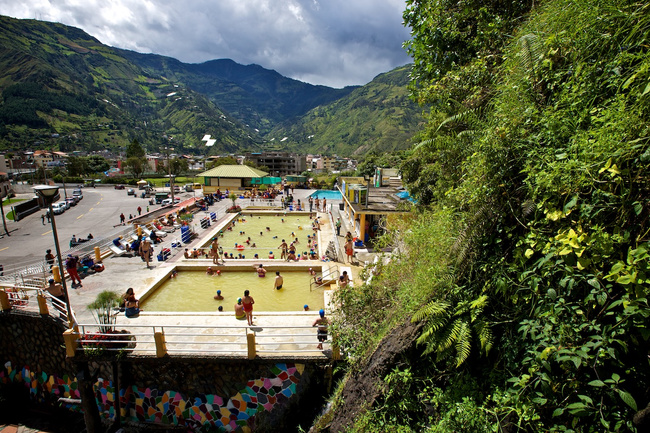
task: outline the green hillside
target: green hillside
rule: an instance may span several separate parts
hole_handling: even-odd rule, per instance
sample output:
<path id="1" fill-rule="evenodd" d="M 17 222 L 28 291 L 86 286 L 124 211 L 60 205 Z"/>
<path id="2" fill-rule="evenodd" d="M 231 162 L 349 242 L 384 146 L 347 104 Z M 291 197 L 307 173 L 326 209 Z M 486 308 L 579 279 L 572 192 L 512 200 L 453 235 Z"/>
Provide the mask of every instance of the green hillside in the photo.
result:
<path id="1" fill-rule="evenodd" d="M 242 65 L 227 59 L 213 60 L 199 64 L 187 64 L 171 58 L 153 54 L 142 54 L 131 51 L 119 50 L 122 55 L 151 74 L 164 76 L 168 79 L 184 83 L 190 88 L 205 95 L 217 105 L 248 126 L 258 130 L 263 134 L 278 124 L 303 114 L 314 107 L 330 103 L 350 93 L 356 87 L 347 87 L 343 89 L 335 89 L 324 86 L 317 86 L 291 79 L 257 65 Z"/>
<path id="2" fill-rule="evenodd" d="M 332 103 L 315 108 L 299 118 L 290 121 L 273 129 L 266 137 L 272 145 L 285 139 L 281 145 L 298 150 L 344 155 L 362 155 L 372 151 L 379 152 L 401 150 L 408 148 L 411 143 L 411 138 L 423 125 L 422 108 L 409 99 L 408 90 L 410 66 L 404 66 L 380 75 L 367 84 L 354 90 L 348 95 Z"/>
<path id="3" fill-rule="evenodd" d="M 227 59 L 215 60 L 199 64 L 186 64 L 172 58 L 112 48 L 104 45 L 81 30 L 59 24 L 0 17 L 0 149 L 43 147 L 67 151 L 78 150 L 121 149 L 135 138 L 150 151 L 172 142 L 179 150 L 190 153 L 206 153 L 201 139 L 206 133 L 217 139 L 215 146 L 206 150 L 208 154 L 239 152 L 249 150 L 289 150 L 360 156 L 372 151 L 379 152 L 407 149 L 414 132 L 422 126 L 421 109 L 408 97 L 409 65 L 380 75 L 366 86 L 337 89 L 313 85 L 284 77 L 276 72 L 257 65 L 244 66 Z"/>
<path id="4" fill-rule="evenodd" d="M 329 409 L 310 431 L 471 433 L 502 432 L 650 432 L 650 304 L 650 4 L 646 1 L 609 0 L 486 1 L 482 0 L 408 0 L 404 18 L 414 35 L 408 48 L 414 59 L 414 96 L 431 104 L 429 121 L 400 169 L 409 191 L 419 204 L 409 218 L 391 219 L 379 247 L 393 247 L 393 255 L 365 272 L 373 281 L 336 291 L 333 333 L 348 361 Z"/>
<path id="5" fill-rule="evenodd" d="M 77 149 L 96 150 L 107 148 L 118 149 L 136 138 L 151 151 L 170 141 L 181 151 L 194 152 L 203 144 L 200 140 L 206 132 L 218 140 L 209 153 L 219 153 L 256 148 L 256 134 L 219 109 L 204 96 L 189 89 L 184 85 L 144 71 L 123 57 L 116 51 L 78 29 L 58 24 L 0 17 L 0 89 L 2 96 L 0 108 L 0 149 L 46 147 L 68 151 Z"/>

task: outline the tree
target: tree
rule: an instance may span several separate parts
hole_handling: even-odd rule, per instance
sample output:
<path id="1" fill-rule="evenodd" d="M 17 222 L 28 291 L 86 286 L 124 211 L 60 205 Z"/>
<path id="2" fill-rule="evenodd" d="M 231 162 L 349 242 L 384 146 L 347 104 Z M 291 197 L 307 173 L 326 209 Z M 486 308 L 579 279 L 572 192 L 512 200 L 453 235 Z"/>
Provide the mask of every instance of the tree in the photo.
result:
<path id="1" fill-rule="evenodd" d="M 146 165 L 146 159 L 138 157 L 131 157 L 126 160 L 125 164 L 125 168 L 132 173 L 135 178 L 140 178 L 143 173 L 144 173 Z"/>
<path id="2" fill-rule="evenodd" d="M 142 158 L 146 155 L 144 150 L 141 146 L 137 139 L 134 139 L 132 142 L 127 145 L 126 151 L 126 155 L 127 159 L 133 157 L 138 157 Z"/>
<path id="3" fill-rule="evenodd" d="M 223 165 L 236 165 L 237 163 L 236 159 L 233 157 L 228 156 L 226 157 L 222 157 L 210 162 L 206 165 L 206 169 L 210 169 Z"/>
<path id="4" fill-rule="evenodd" d="M 88 166 L 87 159 L 82 157 L 70 156 L 68 160 L 66 165 L 69 175 L 75 177 L 85 175 L 88 171 Z"/>
<path id="5" fill-rule="evenodd" d="M 88 170 L 93 173 L 104 172 L 110 169 L 110 165 L 108 161 L 102 156 L 98 155 L 92 155 L 86 158 Z"/>

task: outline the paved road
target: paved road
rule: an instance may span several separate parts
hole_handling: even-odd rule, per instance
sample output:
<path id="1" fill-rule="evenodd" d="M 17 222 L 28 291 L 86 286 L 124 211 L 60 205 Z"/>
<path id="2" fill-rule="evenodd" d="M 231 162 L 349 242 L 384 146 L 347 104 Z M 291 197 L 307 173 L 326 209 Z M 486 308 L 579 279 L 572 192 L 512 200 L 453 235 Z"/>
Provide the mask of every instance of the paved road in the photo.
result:
<path id="1" fill-rule="evenodd" d="M 55 218 L 59 240 L 62 251 L 67 251 L 72 234 L 78 237 L 87 237 L 90 232 L 96 237 L 108 235 L 120 221 L 119 215 L 123 212 L 128 219 L 129 214 L 137 215 L 137 207 L 141 206 L 144 214 L 149 200 L 127 195 L 127 190 L 116 190 L 111 186 L 92 188 L 83 188 L 84 199 L 74 206 Z M 0 263 L 7 269 L 14 265 L 34 262 L 43 258 L 47 249 L 54 249 L 54 240 L 50 224 L 42 225 L 41 216 L 45 211 L 41 211 L 28 216 L 17 222 L 7 220 L 7 225 L 10 235 L 0 238 Z M 183 192 L 177 195 L 183 199 L 193 197 L 192 193 Z M 32 198 L 32 194 L 21 194 L 17 197 Z M 72 195 L 73 187 L 67 187 L 68 196 Z M 161 207 L 154 204 L 151 209 Z M 5 229 L 0 229 L 3 234 Z"/>

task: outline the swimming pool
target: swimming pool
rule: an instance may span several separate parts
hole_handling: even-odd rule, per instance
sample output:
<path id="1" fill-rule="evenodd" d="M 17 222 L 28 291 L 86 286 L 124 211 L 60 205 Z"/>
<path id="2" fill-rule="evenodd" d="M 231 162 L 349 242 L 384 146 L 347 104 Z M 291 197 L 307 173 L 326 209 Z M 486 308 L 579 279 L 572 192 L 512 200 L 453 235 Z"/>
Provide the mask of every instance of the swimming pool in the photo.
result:
<path id="1" fill-rule="evenodd" d="M 271 215 L 242 212 L 229 225 L 233 230 L 225 229 L 221 230 L 223 236 L 219 237 L 219 244 L 223 251 L 236 257 L 240 254 L 247 259 L 255 259 L 254 255 L 258 254 L 259 260 L 267 260 L 272 250 L 275 259 L 279 259 L 281 254 L 279 247 L 283 238 L 288 244 L 296 240 L 296 253 L 302 256 L 310 250 L 309 242 L 311 238 L 313 246 L 314 233 L 312 226 L 313 220 L 309 214 L 286 212 Z M 212 240 L 210 237 L 201 247 L 204 251 L 210 248 Z M 319 257 L 317 248 L 315 248 L 316 256 Z M 321 217 L 321 223 L 325 222 Z"/>
<path id="2" fill-rule="evenodd" d="M 329 200 L 338 200 L 342 199 L 342 196 L 340 192 L 335 190 L 318 190 L 316 191 L 310 195 L 310 197 L 322 199 L 325 198 Z"/>
<path id="3" fill-rule="evenodd" d="M 266 277 L 260 279 L 251 265 L 250 270 L 231 270 L 221 267 L 221 275 L 208 276 L 203 268 L 199 270 L 180 270 L 175 278 L 168 278 L 156 289 L 141 299 L 141 307 L 143 311 L 166 312 L 215 312 L 222 305 L 224 312 L 233 312 L 238 297 L 243 297 L 244 290 L 248 289 L 255 302 L 254 311 L 302 311 L 305 304 L 309 305 L 310 309 L 316 311 L 324 306 L 323 288 L 311 290 L 310 285 L 311 278 L 307 268 L 293 271 L 279 270 L 284 279 L 283 289 L 278 290 L 274 289 L 275 268 L 270 268 Z M 214 300 L 217 290 L 221 290 L 224 300 Z"/>

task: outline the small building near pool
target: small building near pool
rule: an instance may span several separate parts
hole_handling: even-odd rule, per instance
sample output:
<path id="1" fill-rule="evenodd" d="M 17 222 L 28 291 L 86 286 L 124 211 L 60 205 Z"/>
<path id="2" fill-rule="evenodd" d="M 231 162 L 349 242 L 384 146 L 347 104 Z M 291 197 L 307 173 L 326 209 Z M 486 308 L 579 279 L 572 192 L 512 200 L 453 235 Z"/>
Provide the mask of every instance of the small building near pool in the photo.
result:
<path id="1" fill-rule="evenodd" d="M 224 191 L 227 189 L 233 191 L 238 191 L 250 188 L 261 183 L 258 179 L 267 177 L 269 173 L 244 165 L 221 165 L 201 173 L 197 176 L 203 179 L 203 193 L 208 194 L 215 193 L 218 189 Z"/>
<path id="2" fill-rule="evenodd" d="M 338 177 L 337 187 L 342 194 L 341 213 L 347 220 L 348 225 L 354 227 L 354 236 L 365 243 L 379 234 L 386 228 L 386 219 L 392 215 L 401 215 L 410 213 L 411 204 L 396 170 L 377 168 L 372 178 L 356 177 Z"/>

